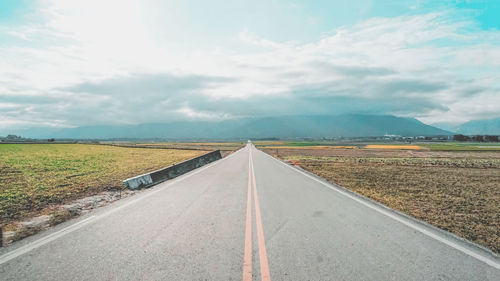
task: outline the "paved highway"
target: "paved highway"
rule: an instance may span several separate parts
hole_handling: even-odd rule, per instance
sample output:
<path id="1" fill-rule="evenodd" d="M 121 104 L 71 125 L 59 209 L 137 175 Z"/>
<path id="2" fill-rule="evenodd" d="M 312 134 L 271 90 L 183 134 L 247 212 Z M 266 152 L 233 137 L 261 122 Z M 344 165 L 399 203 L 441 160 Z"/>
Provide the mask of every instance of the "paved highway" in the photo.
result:
<path id="1" fill-rule="evenodd" d="M 0 280 L 302 280 L 500 280 L 500 263 L 497 257 L 451 235 L 394 212 L 283 163 L 258 150 L 250 144 L 230 156 L 134 196 L 94 211 L 0 250 Z"/>

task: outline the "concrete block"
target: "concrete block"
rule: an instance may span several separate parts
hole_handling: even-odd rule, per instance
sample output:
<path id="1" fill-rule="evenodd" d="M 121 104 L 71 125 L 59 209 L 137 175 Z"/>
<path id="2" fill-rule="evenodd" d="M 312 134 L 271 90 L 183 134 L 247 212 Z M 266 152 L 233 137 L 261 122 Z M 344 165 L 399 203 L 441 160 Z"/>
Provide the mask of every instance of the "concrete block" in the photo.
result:
<path id="1" fill-rule="evenodd" d="M 143 174 L 145 175 L 141 175 L 131 178 L 127 179 L 123 181 L 126 187 L 132 190 L 139 189 L 143 187 L 149 186 L 153 184 L 153 181 L 150 175 L 151 174 Z"/>
<path id="2" fill-rule="evenodd" d="M 212 152 L 196 157 L 174 165 L 155 171 L 124 180 L 123 182 L 126 187 L 133 190 L 151 186 L 159 183 L 176 177 L 212 162 L 218 160 L 222 158 L 220 151 L 221 150 L 217 150 Z"/>

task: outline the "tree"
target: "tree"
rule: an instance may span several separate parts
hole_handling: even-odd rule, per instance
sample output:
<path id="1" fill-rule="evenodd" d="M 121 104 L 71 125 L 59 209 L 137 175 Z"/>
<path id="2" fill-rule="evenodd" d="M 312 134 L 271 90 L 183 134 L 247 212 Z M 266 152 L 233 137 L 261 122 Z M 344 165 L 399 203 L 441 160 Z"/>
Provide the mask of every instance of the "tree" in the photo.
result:
<path id="1" fill-rule="evenodd" d="M 484 137 L 481 135 L 475 135 L 477 136 L 473 136 L 473 141 L 480 142 L 484 142 Z"/>
<path id="2" fill-rule="evenodd" d="M 469 137 L 461 134 L 457 134 L 459 135 L 454 135 L 453 138 L 453 140 L 458 141 L 468 141 L 469 139 Z"/>
<path id="3" fill-rule="evenodd" d="M 8 135 L 7 135 L 6 139 L 10 139 L 8 140 L 13 139 L 18 139 L 22 138 L 16 135 L 12 135 L 10 134 Z"/>
<path id="4" fill-rule="evenodd" d="M 489 142 L 499 142 L 499 136 L 497 135 L 487 135 L 486 137 L 485 135 L 485 140 Z"/>

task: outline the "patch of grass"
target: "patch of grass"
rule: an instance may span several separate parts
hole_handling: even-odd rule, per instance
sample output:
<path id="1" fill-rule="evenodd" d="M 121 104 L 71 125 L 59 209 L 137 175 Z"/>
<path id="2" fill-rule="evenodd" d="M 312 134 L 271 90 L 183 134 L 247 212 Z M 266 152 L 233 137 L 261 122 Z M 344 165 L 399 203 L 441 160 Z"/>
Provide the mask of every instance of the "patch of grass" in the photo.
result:
<path id="1" fill-rule="evenodd" d="M 274 148 L 307 149 L 321 149 L 350 148 L 358 148 L 358 145 L 347 144 L 342 142 L 322 141 L 313 142 L 311 141 L 260 141 L 252 143 L 256 146 L 262 148 Z"/>
<path id="2" fill-rule="evenodd" d="M 206 151 L 183 150 L 128 148 L 98 145 L 72 144 L 0 144 L 0 220 L 4 223 L 25 217 L 29 214 L 38 212 L 51 205 L 57 204 L 95 194 L 105 190 L 119 189 L 123 187 L 122 180 L 140 174 L 186 160 L 204 153 Z"/>
<path id="3" fill-rule="evenodd" d="M 285 145 L 289 142 L 283 141 L 252 141 L 252 143 L 256 146 L 270 146 L 281 145 Z"/>
<path id="4" fill-rule="evenodd" d="M 492 249 L 495 252 L 500 253 L 500 152 L 476 152 L 450 151 L 446 152 L 418 151 L 373 151 L 361 149 L 340 151 L 310 150 L 290 150 L 279 150 L 280 157 L 293 162 L 306 169 L 333 182 L 380 202 L 392 208 L 405 213 Z M 274 153 L 275 149 L 269 149 L 268 153 Z"/>
<path id="5" fill-rule="evenodd" d="M 433 144 L 426 143 L 421 145 L 433 151 L 500 151 L 500 143 L 431 143 Z"/>
<path id="6" fill-rule="evenodd" d="M 383 145 L 366 145 L 365 148 L 368 149 L 388 149 L 407 150 L 420 150 L 425 149 L 424 147 L 416 145 L 389 145 L 385 144 Z"/>
<path id="7" fill-rule="evenodd" d="M 356 146 L 339 146 L 341 145 L 335 146 L 328 146 L 324 145 L 322 146 L 264 146 L 261 148 L 276 149 L 354 149 L 358 147 Z"/>
<path id="8" fill-rule="evenodd" d="M 318 146 L 323 145 L 326 143 L 320 142 L 311 142 L 303 141 L 301 142 L 291 142 L 287 143 L 287 146 Z"/>
<path id="9" fill-rule="evenodd" d="M 209 146 L 207 147 L 217 147 L 221 148 L 232 147 L 238 147 L 242 146 L 246 144 L 246 142 L 162 142 L 158 143 L 137 143 L 137 145 L 155 146 L 159 145 L 177 147 L 193 147 L 193 148 Z"/>
<path id="10" fill-rule="evenodd" d="M 220 150 L 223 157 L 224 157 L 237 150 L 245 146 L 247 142 L 243 142 L 151 142 L 145 143 L 123 142 L 102 142 L 105 144 L 112 144 L 116 146 L 144 148 L 170 149 L 193 150 L 202 150 L 207 151 Z"/>

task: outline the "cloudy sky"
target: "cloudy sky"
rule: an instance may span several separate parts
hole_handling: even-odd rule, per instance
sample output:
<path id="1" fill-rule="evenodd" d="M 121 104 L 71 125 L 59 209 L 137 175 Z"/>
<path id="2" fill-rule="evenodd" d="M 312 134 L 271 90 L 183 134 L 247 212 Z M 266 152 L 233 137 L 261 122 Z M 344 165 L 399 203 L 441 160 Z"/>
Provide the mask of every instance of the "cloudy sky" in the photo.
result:
<path id="1" fill-rule="evenodd" d="M 209 1 L 179 0 L 1 0 L 0 5 L 0 131 L 33 127 L 67 127 L 104 124 L 131 124 L 192 119 L 217 120 L 246 116 L 255 116 L 368 113 L 415 117 L 426 123 L 460 123 L 470 120 L 500 117 L 500 1 L 474 0 L 352 0 L 348 1 L 264 0 L 240 1 L 214 0 Z"/>

